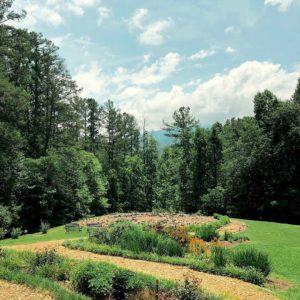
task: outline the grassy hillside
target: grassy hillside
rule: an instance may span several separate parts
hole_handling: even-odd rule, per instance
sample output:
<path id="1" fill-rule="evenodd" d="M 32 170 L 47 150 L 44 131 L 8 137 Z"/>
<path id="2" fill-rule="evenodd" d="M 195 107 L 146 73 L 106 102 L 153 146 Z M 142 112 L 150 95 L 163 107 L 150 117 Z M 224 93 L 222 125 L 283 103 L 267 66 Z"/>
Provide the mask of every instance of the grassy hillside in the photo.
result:
<path id="1" fill-rule="evenodd" d="M 58 226 L 60 227 L 51 228 L 48 232 L 47 234 L 37 233 L 24 235 L 20 237 L 17 239 L 12 239 L 0 240 L 0 247 L 3 246 L 11 246 L 21 244 L 29 244 L 37 242 L 44 242 L 54 240 L 60 240 L 78 238 L 82 238 L 87 237 L 87 233 L 85 227 L 82 228 L 82 232 L 75 232 L 65 233 L 65 231 L 64 226 Z"/>
<path id="2" fill-rule="evenodd" d="M 273 269 L 271 275 L 274 278 L 279 278 L 287 280 L 293 283 L 298 287 L 279 293 L 288 299 L 299 300 L 300 298 L 300 226 L 268 222 L 241 220 L 246 223 L 248 227 L 245 234 L 251 238 L 251 246 L 269 253 L 272 263 Z M 246 247 L 244 244 L 238 247 Z"/>

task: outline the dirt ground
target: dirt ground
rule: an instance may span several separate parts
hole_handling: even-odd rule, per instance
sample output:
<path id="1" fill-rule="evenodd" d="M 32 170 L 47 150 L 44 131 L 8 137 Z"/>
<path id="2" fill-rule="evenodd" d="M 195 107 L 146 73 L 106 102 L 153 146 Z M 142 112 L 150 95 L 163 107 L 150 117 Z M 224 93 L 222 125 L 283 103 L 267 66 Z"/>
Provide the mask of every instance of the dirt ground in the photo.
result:
<path id="1" fill-rule="evenodd" d="M 182 214 L 158 213 L 118 213 L 116 214 L 105 215 L 98 217 L 90 218 L 90 219 L 79 222 L 81 226 L 85 226 L 90 223 L 97 223 L 103 225 L 101 226 L 106 226 L 116 221 L 116 220 L 123 219 L 131 221 L 136 224 L 143 223 L 143 222 L 152 224 L 156 223 L 160 223 L 163 225 L 177 225 L 175 226 L 183 225 L 198 224 L 202 224 L 212 222 L 216 220 L 212 217 L 194 215 Z"/>
<path id="2" fill-rule="evenodd" d="M 1 280 L 0 281 L 0 300 L 54 300 L 54 298 L 45 292 L 43 292 L 31 289 L 23 285 L 16 284 Z"/>
<path id="3" fill-rule="evenodd" d="M 197 279 L 201 284 L 204 290 L 212 293 L 224 295 L 227 299 L 242 300 L 272 300 L 279 299 L 267 291 L 249 283 L 237 279 L 214 275 L 206 273 L 194 271 L 186 267 L 178 266 L 167 264 L 144 261 L 111 256 L 99 255 L 83 251 L 67 249 L 61 245 L 62 241 L 52 241 L 48 242 L 38 243 L 27 245 L 18 245 L 10 247 L 17 250 L 41 251 L 48 249 L 55 249 L 60 254 L 74 259 L 85 260 L 91 260 L 111 263 L 120 267 L 128 269 L 136 272 L 140 272 L 152 275 L 158 278 L 162 278 L 179 281 L 183 281 L 186 276 L 189 275 Z"/>
<path id="4" fill-rule="evenodd" d="M 239 233 L 245 231 L 247 227 L 246 224 L 241 222 L 237 220 L 230 219 L 231 221 L 230 223 L 226 225 L 221 228 L 220 228 L 219 232 L 223 234 L 225 231 L 235 233 Z"/>

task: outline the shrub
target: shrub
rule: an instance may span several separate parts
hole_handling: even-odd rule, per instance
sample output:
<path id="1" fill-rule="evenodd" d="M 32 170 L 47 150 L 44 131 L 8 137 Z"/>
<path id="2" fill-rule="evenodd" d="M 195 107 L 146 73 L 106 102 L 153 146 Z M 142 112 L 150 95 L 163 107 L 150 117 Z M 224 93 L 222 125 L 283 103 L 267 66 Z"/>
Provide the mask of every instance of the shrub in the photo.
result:
<path id="1" fill-rule="evenodd" d="M 115 274 L 113 280 L 112 291 L 112 295 L 114 300 L 120 300 L 127 299 L 128 295 L 131 291 L 135 290 L 136 288 L 135 284 L 132 281 L 134 274 L 133 272 L 126 270 L 120 269 L 115 272 Z"/>
<path id="2" fill-rule="evenodd" d="M 183 246 L 185 246 L 189 244 L 190 238 L 188 227 L 184 226 L 168 226 L 163 229 L 163 232 L 173 239 L 174 239 L 178 242 Z"/>
<path id="3" fill-rule="evenodd" d="M 247 241 L 249 240 L 249 236 L 248 238 L 247 236 L 234 233 L 226 231 L 225 231 L 223 236 L 222 239 L 222 240 L 231 242 L 236 241 L 240 242 Z"/>
<path id="4" fill-rule="evenodd" d="M 103 228 L 96 233 L 95 232 L 94 238 L 97 242 L 106 244 L 111 245 L 116 245 L 129 250 L 137 253 L 146 252 L 156 253 L 160 255 L 175 256 L 183 257 L 183 249 L 178 242 L 164 235 L 154 232 L 148 228 L 137 225 L 127 221 L 118 221 L 105 228 Z"/>
<path id="5" fill-rule="evenodd" d="M 0 240 L 5 238 L 7 231 L 6 229 L 2 228 L 0 228 Z"/>
<path id="6" fill-rule="evenodd" d="M 226 266 L 227 258 L 226 253 L 226 249 L 222 247 L 213 247 L 212 250 L 212 260 L 215 266 L 218 267 L 224 267 Z"/>
<path id="7" fill-rule="evenodd" d="M 266 276 L 270 273 L 271 269 L 271 265 L 268 254 L 262 252 L 256 249 L 252 248 L 247 248 L 243 249 L 239 249 L 233 252 L 232 253 L 232 261 L 235 266 L 242 267 L 253 267 L 258 270 L 260 271 Z"/>
<path id="8" fill-rule="evenodd" d="M 80 292 L 84 294 L 88 295 L 97 299 L 100 298 L 100 299 L 111 294 L 113 286 L 113 267 L 110 265 L 102 263 L 103 264 L 97 264 L 90 262 L 85 262 L 78 264 L 72 274 L 71 279 L 72 284 L 75 289 Z"/>
<path id="9" fill-rule="evenodd" d="M 206 243 L 203 240 L 196 237 L 192 237 L 189 244 L 189 252 L 193 254 L 193 255 L 200 256 L 202 254 L 203 254 L 207 253 L 208 249 L 208 247 Z"/>
<path id="10" fill-rule="evenodd" d="M 176 299 L 181 300 L 200 300 L 205 299 L 203 294 L 202 294 L 200 285 L 199 281 L 196 280 L 198 279 L 191 277 L 186 277 L 184 283 L 175 290 Z"/>
<path id="11" fill-rule="evenodd" d="M 196 236 L 203 240 L 208 242 L 219 238 L 219 234 L 217 230 L 217 226 L 213 223 L 211 224 L 206 224 L 199 226 L 196 230 Z"/>
<path id="12" fill-rule="evenodd" d="M 11 234 L 11 238 L 16 239 L 17 239 L 21 236 L 22 232 L 22 229 L 18 227 L 16 228 L 12 228 Z"/>
<path id="13" fill-rule="evenodd" d="M 2 205 L 0 205 L 0 228 L 7 229 L 11 226 L 13 218 L 11 213 L 8 208 Z"/>
<path id="14" fill-rule="evenodd" d="M 34 254 L 36 255 L 32 259 L 30 263 L 30 271 L 32 274 L 36 274 L 43 277 L 55 280 L 60 280 L 58 281 L 67 280 L 69 277 L 70 271 L 70 267 L 67 260 L 61 257 L 53 250 L 47 250 L 44 252 Z"/>
<path id="15" fill-rule="evenodd" d="M 50 224 L 47 222 L 45 222 L 41 221 L 40 230 L 42 233 L 42 234 L 46 234 L 50 228 Z"/>

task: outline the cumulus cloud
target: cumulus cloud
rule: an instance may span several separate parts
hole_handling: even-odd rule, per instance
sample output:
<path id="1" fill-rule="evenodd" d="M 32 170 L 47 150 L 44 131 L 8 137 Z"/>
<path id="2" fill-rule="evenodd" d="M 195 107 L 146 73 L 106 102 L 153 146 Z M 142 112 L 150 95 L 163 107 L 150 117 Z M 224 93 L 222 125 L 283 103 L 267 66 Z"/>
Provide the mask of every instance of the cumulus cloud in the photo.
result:
<path id="1" fill-rule="evenodd" d="M 274 6 L 277 7 L 278 11 L 282 12 L 286 12 L 291 5 L 294 4 L 300 4 L 300 1 L 298 0 L 265 0 L 264 3 L 266 5 Z"/>
<path id="2" fill-rule="evenodd" d="M 144 31 L 140 34 L 138 39 L 141 44 L 158 46 L 164 43 L 165 39 L 164 33 L 165 33 L 167 29 L 171 27 L 173 23 L 171 19 L 169 18 L 170 19 L 158 21 L 150 24 L 146 27 Z"/>
<path id="3" fill-rule="evenodd" d="M 227 118 L 236 117 L 240 117 L 253 114 L 253 99 L 255 94 L 259 91 L 269 89 L 282 99 L 286 99 L 290 97 L 295 88 L 300 72 L 288 72 L 279 65 L 268 62 L 248 61 L 229 71 L 222 74 L 217 74 L 209 80 L 198 83 L 191 92 L 186 92 L 184 86 L 174 85 L 169 91 L 163 91 L 159 90 L 152 92 L 146 87 L 145 89 L 138 88 L 125 90 L 120 93 L 124 101 L 120 102 L 121 108 L 133 114 L 139 119 L 145 115 L 150 129 L 160 129 L 162 126 L 162 120 L 169 120 L 173 112 L 181 106 L 190 106 L 194 115 L 200 120 L 203 125 L 211 124 L 216 121 L 220 121 L 224 122 Z M 114 98 L 118 99 L 117 93 Z"/>
<path id="4" fill-rule="evenodd" d="M 58 26 L 64 23 L 64 19 L 63 15 L 67 12 L 71 12 L 73 14 L 77 16 L 82 16 L 87 8 L 93 7 L 99 4 L 101 0 L 68 0 L 64 1 L 58 0 L 48 0 L 44 1 L 36 0 L 15 0 L 13 4 L 13 9 L 17 11 L 22 11 L 20 10 L 25 9 L 27 13 L 27 17 L 19 23 L 13 22 L 12 21 L 11 25 L 28 27 L 33 27 L 39 22 L 43 22 L 53 26 Z"/>
<path id="5" fill-rule="evenodd" d="M 139 8 L 135 12 L 128 22 L 128 24 L 130 31 L 139 30 L 140 32 L 138 36 L 138 40 L 141 44 L 157 46 L 163 44 L 165 41 L 165 34 L 167 30 L 174 24 L 171 18 L 164 19 L 149 23 L 149 24 L 145 25 L 145 18 L 149 13 L 148 9 L 143 8 Z"/>
<path id="6" fill-rule="evenodd" d="M 144 27 L 143 23 L 144 19 L 148 14 L 148 10 L 144 8 L 141 8 L 136 10 L 131 18 L 128 23 L 128 25 L 131 30 L 136 29 L 143 29 Z"/>
<path id="7" fill-rule="evenodd" d="M 191 60 L 198 60 L 206 58 L 212 56 L 216 53 L 214 49 L 206 50 L 203 49 L 199 51 L 200 52 L 195 53 L 188 58 Z"/>
<path id="8" fill-rule="evenodd" d="M 159 59 L 149 66 L 144 66 L 137 70 L 130 71 L 124 68 L 118 68 L 112 80 L 115 83 L 124 83 L 138 85 L 152 85 L 160 82 L 168 78 L 171 74 L 175 72 L 181 60 L 180 54 L 171 52 Z"/>
<path id="9" fill-rule="evenodd" d="M 89 65 L 81 65 L 73 77 L 73 78 L 77 83 L 80 88 L 83 88 L 81 95 L 83 97 L 91 97 L 96 99 L 101 100 L 101 98 L 106 96 L 107 86 L 109 81 L 108 76 L 104 74 L 100 66 L 97 62 L 93 62 Z"/>

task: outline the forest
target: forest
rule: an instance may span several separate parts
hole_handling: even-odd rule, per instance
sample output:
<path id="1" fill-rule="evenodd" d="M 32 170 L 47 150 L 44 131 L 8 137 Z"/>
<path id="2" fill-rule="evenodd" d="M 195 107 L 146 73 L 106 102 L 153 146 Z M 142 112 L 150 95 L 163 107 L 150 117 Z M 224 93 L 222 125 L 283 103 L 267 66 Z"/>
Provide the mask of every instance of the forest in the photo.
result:
<path id="1" fill-rule="evenodd" d="M 112 100 L 80 98 L 80 88 L 70 75 L 54 43 L 39 33 L 13 27 L 7 24 L 8 20 L 23 18 L 22 14 L 11 12 L 11 1 L 0 1 L 0 236 L 5 237 L 16 227 L 31 232 L 37 231 L 42 221 L 55 226 L 90 216 L 96 216 L 112 212 L 153 211 L 166 211 L 207 214 L 218 213 L 241 218 L 296 223 L 300 221 L 300 78 L 291 99 L 280 99 L 269 90 L 258 91 L 253 100 L 255 115 L 231 119 L 222 124 L 218 122 L 207 128 L 201 127 L 201 120 L 197 120 L 197 111 L 191 111 L 189 107 L 179 107 L 173 114 L 171 123 L 162 121 L 162 128 L 167 136 L 171 138 L 172 144 L 162 149 L 145 126 L 140 127 L 134 116 L 120 110 Z"/>

